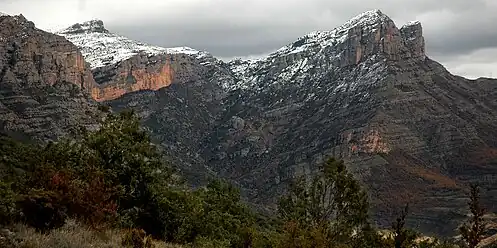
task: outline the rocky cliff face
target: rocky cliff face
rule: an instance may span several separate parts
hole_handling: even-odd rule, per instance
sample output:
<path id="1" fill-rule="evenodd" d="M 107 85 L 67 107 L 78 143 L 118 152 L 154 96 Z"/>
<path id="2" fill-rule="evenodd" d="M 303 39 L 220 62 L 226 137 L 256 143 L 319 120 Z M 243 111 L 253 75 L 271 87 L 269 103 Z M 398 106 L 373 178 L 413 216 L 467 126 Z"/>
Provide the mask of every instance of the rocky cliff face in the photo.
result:
<path id="1" fill-rule="evenodd" d="M 78 124 L 87 125 L 94 123 L 96 106 L 91 99 L 83 92 L 93 87 L 95 83 L 91 73 L 77 47 L 63 38 L 37 29 L 33 23 L 25 19 L 22 15 L 16 16 L 2 15 L 0 21 L 0 129 L 12 135 L 20 135 L 42 140 L 53 139 L 67 134 L 70 129 Z"/>
<path id="2" fill-rule="evenodd" d="M 421 25 L 416 21 L 399 28 L 379 10 L 365 12 L 333 31 L 311 33 L 284 47 L 264 59 L 253 61 L 232 61 L 230 65 L 238 81 L 231 86 L 232 94 L 225 99 L 227 110 L 210 136 L 204 139 L 212 145 L 203 151 L 212 170 L 239 183 L 245 190 L 247 197 L 266 206 L 273 204 L 276 197 L 283 193 L 287 184 L 295 175 L 313 174 L 316 165 L 327 156 L 343 158 L 368 189 L 374 208 L 374 215 L 379 222 L 387 226 L 394 217 L 392 213 L 409 201 L 413 214 L 409 224 L 419 226 L 424 231 L 440 234 L 451 234 L 464 213 L 465 201 L 462 190 L 466 188 L 468 182 L 477 181 L 485 182 L 489 190 L 488 199 L 494 199 L 495 182 L 490 179 L 497 169 L 494 163 L 495 136 L 493 131 L 497 122 L 497 109 L 491 93 L 497 82 L 489 79 L 473 81 L 452 75 L 440 65 L 426 57 Z"/>
<path id="3" fill-rule="evenodd" d="M 157 90 L 170 85 L 174 76 L 174 72 L 172 67 L 170 58 L 167 56 L 162 56 L 153 64 L 147 63 L 149 58 L 142 55 L 138 55 L 120 63 L 115 69 L 114 65 L 112 68 L 104 67 L 95 69 L 94 74 L 99 83 L 98 87 L 93 88 L 91 94 L 96 101 L 105 101 L 117 99 L 127 93 L 143 90 Z"/>
<path id="4" fill-rule="evenodd" d="M 144 90 L 157 90 L 169 86 L 175 77 L 175 70 L 189 70 L 183 66 L 188 63 L 184 57 L 190 55 L 197 58 L 208 57 L 213 58 L 209 54 L 186 47 L 170 48 L 165 48 L 153 46 L 134 41 L 112 33 L 107 30 L 101 20 L 93 20 L 87 22 L 75 24 L 73 26 L 56 33 L 65 37 L 75 44 L 81 49 L 86 60 L 90 63 L 94 77 L 97 83 L 96 87 L 91 89 L 91 94 L 95 100 L 100 101 L 114 100 L 128 93 Z"/>

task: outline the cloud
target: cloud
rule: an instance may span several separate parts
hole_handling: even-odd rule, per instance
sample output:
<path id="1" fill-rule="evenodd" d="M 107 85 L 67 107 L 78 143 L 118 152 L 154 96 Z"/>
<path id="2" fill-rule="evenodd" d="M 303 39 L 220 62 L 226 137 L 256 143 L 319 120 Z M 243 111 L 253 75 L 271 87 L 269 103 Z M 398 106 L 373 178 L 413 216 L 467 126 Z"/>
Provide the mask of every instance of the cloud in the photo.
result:
<path id="1" fill-rule="evenodd" d="M 480 77 L 486 77 L 497 78 L 497 58 L 497 48 L 486 48 L 482 49 L 479 49 L 467 54 L 451 56 L 443 56 L 439 57 L 439 62 L 446 66 L 450 72 L 456 75 L 463 75 L 468 78 L 473 79 Z"/>
<path id="2" fill-rule="evenodd" d="M 84 11 L 86 8 L 86 0 L 79 0 L 78 3 L 78 8 L 80 11 Z"/>
<path id="3" fill-rule="evenodd" d="M 139 1 L 121 0 L 47 0 L 43 1 L 33 0 L 0 1 L 0 11 L 16 14 L 21 12 L 39 26 L 48 29 L 60 28 L 89 19 L 97 18 L 103 20 L 109 30 L 142 41 L 161 46 L 176 46 L 185 45 L 208 51 L 216 56 L 224 58 L 235 57 L 243 57 L 268 53 L 277 49 L 312 31 L 333 29 L 357 14 L 372 9 L 380 9 L 394 20 L 398 26 L 410 20 L 418 20 L 422 22 L 429 56 L 444 63 L 452 71 L 459 71 L 467 75 L 482 74 L 486 76 L 491 72 L 497 75 L 497 67 L 488 66 L 488 62 L 476 62 L 482 51 L 488 51 L 497 48 L 497 30 L 493 27 L 497 20 L 497 1 L 493 0 L 349 0 L 269 0 L 143 0 Z"/>

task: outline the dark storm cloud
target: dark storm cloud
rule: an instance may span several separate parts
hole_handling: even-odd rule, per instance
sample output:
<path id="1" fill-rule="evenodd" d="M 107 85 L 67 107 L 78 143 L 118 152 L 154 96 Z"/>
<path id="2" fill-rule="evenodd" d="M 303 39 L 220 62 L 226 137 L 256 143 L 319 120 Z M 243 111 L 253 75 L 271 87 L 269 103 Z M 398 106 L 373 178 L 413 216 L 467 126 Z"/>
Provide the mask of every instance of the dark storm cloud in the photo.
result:
<path id="1" fill-rule="evenodd" d="M 430 23 L 423 24 L 427 27 L 426 38 L 429 43 L 429 47 L 434 54 L 439 55 L 462 54 L 485 48 L 497 47 L 497 14 L 497 7 L 492 9 L 487 9 L 483 8 L 478 10 L 466 11 L 458 13 L 454 13 L 453 18 L 443 29 L 430 29 Z"/>
<path id="2" fill-rule="evenodd" d="M 163 16 L 144 17 L 139 20 L 118 20 L 106 23 L 109 29 L 118 33 L 161 46 L 174 46 L 185 45 L 208 51 L 219 57 L 228 57 L 267 53 L 291 42 L 306 33 L 317 30 L 330 30 L 356 15 L 367 10 L 378 8 L 391 17 L 399 27 L 408 20 L 419 19 L 423 24 L 428 52 L 435 56 L 450 56 L 466 54 L 482 48 L 497 47 L 497 31 L 495 27 L 497 22 L 497 7 L 494 2 L 482 0 L 420 0 L 416 1 L 398 0 L 357 0 L 339 1 L 327 0 L 287 1 L 272 1 L 270 5 L 265 1 L 216 0 L 218 1 L 205 1 L 195 6 L 191 6 L 181 15 L 168 16 L 169 12 L 165 10 Z"/>
<path id="3" fill-rule="evenodd" d="M 219 23 L 214 24 L 209 22 L 209 25 L 184 25 L 176 27 L 163 26 L 152 24 L 145 26 L 137 26 L 133 27 L 127 26 L 107 25 L 109 29 L 114 32 L 138 39 L 147 42 L 167 47 L 178 46 L 187 46 L 207 51 L 217 56 L 223 57 L 244 56 L 256 53 L 261 53 L 269 51 L 282 46 L 304 34 L 300 31 L 305 28 L 297 29 L 292 29 L 275 25 L 260 26 L 256 25 L 240 25 L 224 26 Z"/>

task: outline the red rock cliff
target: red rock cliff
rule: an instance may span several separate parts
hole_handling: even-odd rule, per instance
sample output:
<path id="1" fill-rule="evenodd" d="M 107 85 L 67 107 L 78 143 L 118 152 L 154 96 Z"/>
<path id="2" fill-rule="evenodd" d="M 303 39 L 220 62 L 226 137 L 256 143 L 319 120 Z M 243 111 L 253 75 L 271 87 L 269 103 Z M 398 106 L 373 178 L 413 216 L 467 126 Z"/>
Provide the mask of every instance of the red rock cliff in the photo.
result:
<path id="1" fill-rule="evenodd" d="M 118 72 L 113 79 L 112 82 L 94 87 L 91 91 L 92 97 L 97 101 L 106 101 L 118 98 L 127 93 L 143 90 L 157 90 L 161 88 L 169 86 L 173 82 L 174 72 L 170 64 L 166 62 L 165 64 L 159 65 L 157 70 L 146 68 L 139 68 L 135 69 L 131 68 L 128 70 L 123 70 Z"/>
<path id="2" fill-rule="evenodd" d="M 192 57 L 184 54 L 161 54 L 154 56 L 148 56 L 144 54 L 139 54 L 117 64 L 95 68 L 92 72 L 96 82 L 96 86 L 91 90 L 91 94 L 95 100 L 99 102 L 113 100 L 118 98 L 125 94 L 142 90 L 158 90 L 168 86 L 175 82 L 181 83 L 195 81 L 198 73 L 203 70 Z"/>

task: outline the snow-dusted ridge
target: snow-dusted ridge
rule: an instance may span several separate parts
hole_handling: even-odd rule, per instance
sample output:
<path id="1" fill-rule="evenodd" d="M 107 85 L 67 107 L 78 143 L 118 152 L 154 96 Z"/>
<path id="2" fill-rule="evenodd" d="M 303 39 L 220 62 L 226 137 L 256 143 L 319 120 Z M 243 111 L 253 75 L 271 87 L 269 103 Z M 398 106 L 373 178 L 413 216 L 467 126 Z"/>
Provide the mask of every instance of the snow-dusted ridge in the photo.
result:
<path id="1" fill-rule="evenodd" d="M 132 40 L 120 35 L 114 34 L 105 29 L 101 20 L 92 20 L 85 22 L 76 24 L 54 33 L 63 36 L 80 48 L 85 59 L 90 65 L 92 69 L 108 65 L 116 64 L 122 61 L 130 58 L 140 53 L 143 53 L 152 56 L 162 54 L 175 54 L 182 53 L 201 58 L 209 55 L 207 52 L 199 51 L 189 47 L 180 47 L 166 48 L 155 46 Z"/>
<path id="2" fill-rule="evenodd" d="M 294 42 L 287 45 L 273 52 L 262 58 L 248 60 L 236 59 L 228 62 L 231 69 L 240 80 L 237 84 L 232 86 L 233 89 L 240 88 L 250 88 L 251 83 L 254 79 L 249 71 L 255 71 L 262 66 L 269 66 L 275 58 L 299 53 L 303 53 L 307 51 L 312 50 L 311 54 L 321 51 L 326 47 L 335 46 L 346 41 L 350 29 L 360 26 L 365 31 L 373 32 L 379 23 L 390 21 L 392 20 L 378 9 L 374 9 L 360 14 L 354 17 L 340 26 L 329 31 L 318 31 L 312 32 L 299 38 Z M 297 62 L 292 66 L 288 66 L 288 73 L 281 73 L 284 74 L 293 75 L 293 72 L 305 68 L 308 60 L 302 57 L 301 62 Z"/>
<path id="3" fill-rule="evenodd" d="M 276 57 L 284 56 L 303 52 L 309 49 L 316 48 L 321 51 L 325 47 L 338 45 L 346 40 L 349 30 L 356 27 L 360 26 L 366 30 L 373 31 L 376 26 L 379 22 L 392 21 L 389 17 L 381 12 L 379 9 L 374 9 L 357 15 L 340 26 L 329 31 L 318 31 L 312 32 L 299 38 L 294 42 L 283 47 L 267 55 L 266 57 L 254 60 L 250 60 L 244 61 L 239 59 L 230 61 L 229 64 L 241 78 L 245 78 L 243 76 L 250 68 L 262 63 L 269 61 Z"/>
<path id="4" fill-rule="evenodd" d="M 358 15 L 338 27 L 328 31 L 313 32 L 299 38 L 295 41 L 265 56 L 255 59 L 236 59 L 226 62 L 236 79 L 236 83 L 224 86 L 229 90 L 244 88 L 251 88 L 258 80 L 260 72 L 272 70 L 275 61 L 290 55 L 297 54 L 289 59 L 289 63 L 279 72 L 276 79 L 280 81 L 284 81 L 298 74 L 304 74 L 312 65 L 313 57 L 318 56 L 333 60 L 333 56 L 338 60 L 342 54 L 340 48 L 349 36 L 351 29 L 360 28 L 362 32 L 375 32 L 383 23 L 394 22 L 377 8 Z M 202 60 L 201 64 L 223 63 L 206 52 L 196 50 L 189 47 L 182 47 L 166 48 L 155 46 L 132 40 L 120 35 L 114 34 L 105 29 L 102 20 L 92 20 L 74 25 L 55 33 L 65 37 L 80 48 L 85 59 L 94 68 L 116 64 L 140 53 L 151 56 L 162 54 L 176 54 L 180 53 L 187 54 Z M 418 25 L 420 21 L 413 21 L 403 25 L 408 27 L 414 25 Z M 320 60 L 318 57 L 313 60 Z"/>
<path id="5" fill-rule="evenodd" d="M 378 9 L 374 9 L 360 14 L 352 18 L 343 24 L 329 31 L 322 31 L 312 32 L 299 38 L 295 41 L 261 58 L 247 60 L 239 59 L 235 59 L 228 62 L 229 67 L 238 80 L 228 88 L 231 90 L 240 89 L 253 89 L 259 87 L 258 84 L 262 75 L 258 72 L 274 71 L 275 61 L 282 61 L 283 67 L 267 81 L 282 82 L 286 82 L 292 80 L 292 78 L 305 77 L 310 68 L 316 66 L 310 61 L 322 61 L 327 60 L 336 62 L 328 62 L 327 65 L 338 64 L 343 53 L 344 42 L 348 40 L 351 29 L 360 28 L 362 33 L 374 33 L 386 23 L 393 23 L 393 20 Z M 364 62 L 372 68 L 379 68 L 379 65 L 375 63 L 383 59 L 373 56 Z M 402 27 L 409 27 L 419 25 L 420 21 L 411 21 Z"/>
<path id="6" fill-rule="evenodd" d="M 274 58 L 304 52 L 312 49 L 316 51 L 320 51 L 327 47 L 331 47 L 336 46 L 346 41 L 350 29 L 361 27 L 364 31 L 375 32 L 379 23 L 393 21 L 379 9 L 374 9 L 362 13 L 352 18 L 340 26 L 329 31 L 317 31 L 309 33 L 297 39 L 296 41 L 284 46 L 262 58 L 246 60 L 240 59 L 235 59 L 228 62 L 235 74 L 239 76 L 242 80 L 246 80 L 247 71 L 253 69 L 261 64 L 270 63 Z M 406 23 L 403 27 L 415 26 L 421 23 L 417 20 Z"/>
<path id="7" fill-rule="evenodd" d="M 360 14 L 354 17 L 340 26 L 330 31 L 322 31 L 312 32 L 298 39 L 294 42 L 277 50 L 277 51 L 269 55 L 269 57 L 298 53 L 305 50 L 309 47 L 316 46 L 326 47 L 332 45 L 344 42 L 346 40 L 349 30 L 355 27 L 360 26 L 366 29 L 373 29 L 377 23 L 392 20 L 378 9 L 374 9 Z"/>

